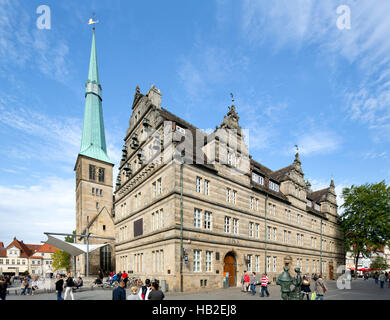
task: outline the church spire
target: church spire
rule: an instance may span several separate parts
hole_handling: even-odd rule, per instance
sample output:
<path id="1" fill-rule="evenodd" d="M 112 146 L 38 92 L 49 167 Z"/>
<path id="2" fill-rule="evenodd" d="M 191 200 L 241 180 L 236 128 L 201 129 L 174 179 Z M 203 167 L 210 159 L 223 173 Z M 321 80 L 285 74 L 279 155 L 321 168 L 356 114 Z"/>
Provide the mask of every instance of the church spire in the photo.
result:
<path id="1" fill-rule="evenodd" d="M 80 150 L 80 154 L 102 161 L 111 163 L 107 153 L 104 126 L 102 104 L 102 90 L 99 79 L 96 48 L 95 35 L 95 29 L 93 29 L 92 42 L 90 60 L 88 78 L 86 85 L 84 118 L 81 145 Z"/>

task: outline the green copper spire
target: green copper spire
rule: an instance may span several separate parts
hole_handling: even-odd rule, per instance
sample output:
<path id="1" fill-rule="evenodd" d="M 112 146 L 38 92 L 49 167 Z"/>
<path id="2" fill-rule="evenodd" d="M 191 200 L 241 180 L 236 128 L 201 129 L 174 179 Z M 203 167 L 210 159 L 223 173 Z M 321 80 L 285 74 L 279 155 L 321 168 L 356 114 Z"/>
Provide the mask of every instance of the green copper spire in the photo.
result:
<path id="1" fill-rule="evenodd" d="M 88 80 L 86 84 L 85 103 L 85 108 L 83 126 L 80 154 L 102 161 L 111 163 L 107 153 L 103 118 L 101 86 L 99 82 L 95 37 L 95 30 L 93 29 L 92 43 L 89 69 Z"/>

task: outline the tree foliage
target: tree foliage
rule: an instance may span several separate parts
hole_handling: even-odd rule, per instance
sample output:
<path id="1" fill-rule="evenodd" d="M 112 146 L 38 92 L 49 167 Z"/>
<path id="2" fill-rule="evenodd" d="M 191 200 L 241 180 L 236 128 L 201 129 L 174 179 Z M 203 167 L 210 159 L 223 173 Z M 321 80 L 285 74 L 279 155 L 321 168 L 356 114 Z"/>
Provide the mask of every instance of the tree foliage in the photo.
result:
<path id="1" fill-rule="evenodd" d="M 71 267 L 70 261 L 71 255 L 68 253 L 64 251 L 57 249 L 52 255 L 52 261 L 53 261 L 52 265 L 55 271 L 57 270 L 61 270 L 65 269 L 68 273 L 70 271 Z"/>
<path id="2" fill-rule="evenodd" d="M 387 263 L 385 258 L 381 257 L 376 257 L 371 263 L 370 268 L 372 269 L 376 269 L 385 270 L 389 268 L 389 265 Z"/>
<path id="3" fill-rule="evenodd" d="M 64 251 L 58 249 L 53 253 L 52 258 L 53 262 L 52 265 L 55 271 L 56 270 L 61 270 L 65 269 L 68 273 L 71 269 L 71 255 L 68 253 Z M 73 243 L 75 238 L 75 231 L 72 231 L 73 235 L 71 236 L 66 236 L 64 241 L 68 242 Z"/>
<path id="4" fill-rule="evenodd" d="M 341 227 L 344 233 L 344 238 L 345 246 L 347 250 L 353 249 L 355 260 L 356 269 L 360 253 L 363 257 L 369 257 L 371 253 L 384 246 L 389 244 L 390 236 L 390 186 L 386 185 L 385 181 L 375 184 L 366 184 L 359 186 L 353 186 L 344 189 L 342 195 L 344 202 L 343 207 L 344 211 L 341 217 Z"/>

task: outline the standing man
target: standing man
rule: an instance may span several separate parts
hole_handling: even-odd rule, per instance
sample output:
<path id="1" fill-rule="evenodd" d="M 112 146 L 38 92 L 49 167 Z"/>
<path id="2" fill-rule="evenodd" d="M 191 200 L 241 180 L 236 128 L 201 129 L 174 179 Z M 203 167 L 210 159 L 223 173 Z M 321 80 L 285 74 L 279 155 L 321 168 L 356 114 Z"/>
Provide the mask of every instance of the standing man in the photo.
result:
<path id="1" fill-rule="evenodd" d="M 58 300 L 65 300 L 62 298 L 63 286 L 64 282 L 60 274 L 57 274 L 57 280 L 55 284 L 56 288 L 57 301 Z"/>
<path id="2" fill-rule="evenodd" d="M 269 280 L 266 273 L 264 273 L 262 278 L 261 281 L 261 289 L 260 296 L 263 297 L 265 292 L 268 298 L 270 295 L 268 291 L 268 288 Z"/>
<path id="3" fill-rule="evenodd" d="M 315 286 L 314 291 L 316 292 L 316 296 L 315 300 L 324 300 L 324 295 L 327 290 L 325 283 L 322 278 L 322 274 L 320 274 L 316 282 L 315 281 Z"/>
<path id="4" fill-rule="evenodd" d="M 256 293 L 256 286 L 258 282 L 258 280 L 256 276 L 256 273 L 254 272 L 253 271 L 252 276 L 250 280 L 250 286 L 252 295 L 255 295 Z"/>
<path id="5" fill-rule="evenodd" d="M 123 282 L 124 280 L 125 286 L 126 289 L 127 287 L 127 283 L 129 279 L 128 280 L 128 275 L 125 270 L 122 274 L 122 277 L 121 275 Z"/>
<path id="6" fill-rule="evenodd" d="M 384 284 L 386 280 L 386 277 L 382 271 L 380 275 L 379 276 L 380 286 L 383 290 L 384 287 Z"/>
<path id="7" fill-rule="evenodd" d="M 140 292 L 139 290 L 139 295 L 142 301 L 143 300 L 148 300 L 149 295 L 152 290 L 151 285 L 150 279 L 146 279 L 145 282 L 145 286 L 142 286 Z"/>
<path id="8" fill-rule="evenodd" d="M 7 283 L 4 277 L 2 275 L 0 278 L 0 299 L 2 300 L 6 300 L 7 288 Z"/>
<path id="9" fill-rule="evenodd" d="M 159 286 L 157 282 L 153 282 L 151 286 L 152 288 L 152 290 L 149 295 L 148 300 L 163 300 L 165 296 L 163 292 L 160 289 L 159 291 Z"/>
<path id="10" fill-rule="evenodd" d="M 120 281 L 119 284 L 119 286 L 115 289 L 113 290 L 112 299 L 113 300 L 126 300 L 126 290 L 124 289 L 125 285 L 124 281 Z"/>

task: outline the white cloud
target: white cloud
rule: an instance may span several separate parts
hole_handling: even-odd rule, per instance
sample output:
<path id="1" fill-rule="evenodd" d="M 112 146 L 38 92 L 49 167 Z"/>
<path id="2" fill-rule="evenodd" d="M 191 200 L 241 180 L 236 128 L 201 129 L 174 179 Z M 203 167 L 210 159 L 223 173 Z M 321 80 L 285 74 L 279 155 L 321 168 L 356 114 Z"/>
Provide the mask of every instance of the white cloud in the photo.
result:
<path id="1" fill-rule="evenodd" d="M 29 186 L 18 186 L 0 185 L 0 208 L 2 224 L 7 226 L 2 229 L 0 240 L 5 242 L 11 241 L 15 235 L 19 240 L 23 240 L 27 243 L 38 243 L 46 238 L 42 232 L 70 232 L 75 229 L 75 190 L 74 179 L 63 179 L 56 177 L 50 177 L 40 180 L 36 184 Z"/>
<path id="2" fill-rule="evenodd" d="M 382 138 L 386 141 L 390 141 L 390 54 L 390 39 L 388 35 L 390 28 L 390 20 L 387 15 L 390 10 L 390 1 L 384 1 L 378 2 L 367 0 L 356 1 L 350 0 L 341 1 L 289 0 L 264 1 L 258 0 L 245 0 L 242 5 L 241 24 L 243 35 L 253 45 L 262 45 L 266 41 L 276 50 L 287 48 L 294 51 L 298 51 L 302 48 L 316 47 L 320 60 L 327 62 L 333 71 L 353 66 L 359 72 L 359 77 L 353 79 L 360 82 L 360 87 L 348 88 L 346 82 L 337 84 L 344 89 L 346 105 L 342 106 L 352 120 L 362 122 L 375 132 L 377 143 Z M 338 30 L 336 23 L 339 16 L 335 10 L 341 4 L 349 5 L 351 12 L 352 25 L 350 30 Z"/>
<path id="3" fill-rule="evenodd" d="M 318 130 L 306 133 L 298 137 L 299 153 L 306 156 L 313 155 L 324 154 L 328 154 L 337 151 L 340 147 L 342 142 L 340 137 L 332 131 L 323 131 Z M 290 155 L 292 148 L 289 152 Z"/>

